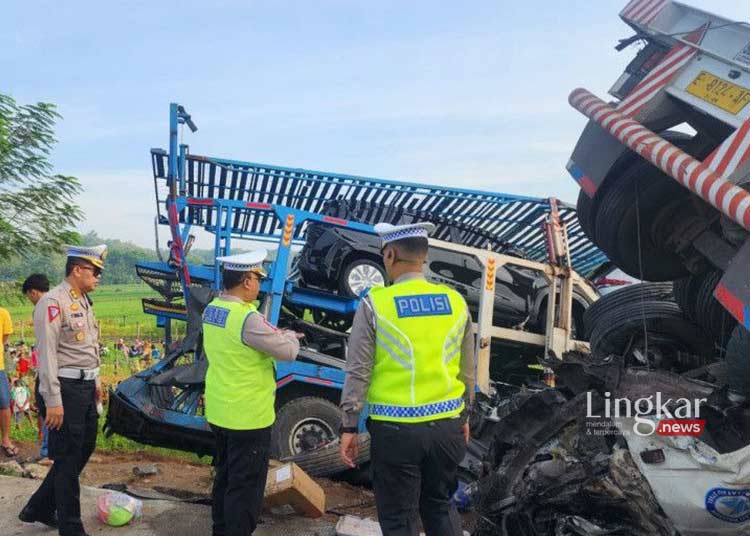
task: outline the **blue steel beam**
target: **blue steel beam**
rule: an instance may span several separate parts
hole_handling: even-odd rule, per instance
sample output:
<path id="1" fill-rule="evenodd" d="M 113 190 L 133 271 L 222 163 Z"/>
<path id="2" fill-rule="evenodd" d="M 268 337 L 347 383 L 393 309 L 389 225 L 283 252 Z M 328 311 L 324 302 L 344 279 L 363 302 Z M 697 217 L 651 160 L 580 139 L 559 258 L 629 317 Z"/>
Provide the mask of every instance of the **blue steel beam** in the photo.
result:
<path id="1" fill-rule="evenodd" d="M 453 240 L 453 229 L 462 228 L 463 244 L 482 248 L 489 242 L 482 236 L 494 236 L 497 240 L 525 250 L 532 260 L 543 261 L 546 253 L 539 227 L 549 207 L 548 200 L 524 196 L 396 181 L 239 161 L 187 154 L 186 195 L 261 203 L 272 203 L 310 212 L 323 212 L 327 202 L 338 199 L 355 210 L 359 221 L 374 223 L 378 220 L 395 221 L 405 213 L 417 218 L 431 219 L 438 226 L 434 237 L 445 240 Z M 560 213 L 568 227 L 574 267 L 583 274 L 606 261 L 606 257 L 587 239 L 579 225 L 573 207 L 563 205 Z M 234 212 L 230 230 L 232 237 L 262 239 L 277 238 L 283 229 L 277 221 L 270 222 L 267 215 L 248 209 Z M 215 211 L 197 208 L 181 211 L 181 222 L 201 226 L 210 232 L 228 232 L 225 227 L 215 225 Z M 155 181 L 163 180 L 161 160 L 167 156 L 164 151 L 152 150 Z M 299 245 L 304 242 L 305 225 L 297 225 L 292 240 Z M 158 210 L 161 215 L 163 201 L 157 199 Z"/>
<path id="2" fill-rule="evenodd" d="M 178 211 L 191 207 L 210 207 L 216 211 L 216 221 L 221 223 L 224 213 L 226 225 L 230 221 L 232 211 L 250 209 L 268 213 L 280 221 L 285 229 L 279 238 L 276 258 L 272 265 L 268 280 L 264 282 L 262 289 L 272 298 L 268 318 L 270 323 L 278 324 L 283 300 L 287 290 L 287 280 L 289 259 L 292 242 L 291 238 L 296 228 L 307 221 L 324 222 L 330 225 L 345 227 L 371 234 L 375 234 L 373 226 L 273 204 L 249 203 L 244 201 L 208 198 L 204 197 L 184 197 L 180 196 L 175 199 L 175 205 Z M 221 250 L 220 241 L 225 235 L 225 229 L 217 228 L 215 234 L 215 251 L 217 256 Z M 213 289 L 219 290 L 221 286 L 220 270 L 216 260 Z M 348 300 L 354 303 L 348 306 L 341 305 L 345 310 L 356 306 L 357 300 Z M 322 301 L 315 304 L 323 308 L 330 302 Z M 306 298 L 309 302 L 315 298 L 309 293 Z M 338 301 L 330 303 L 338 310 L 339 305 Z M 227 248 L 230 241 L 226 240 Z"/>

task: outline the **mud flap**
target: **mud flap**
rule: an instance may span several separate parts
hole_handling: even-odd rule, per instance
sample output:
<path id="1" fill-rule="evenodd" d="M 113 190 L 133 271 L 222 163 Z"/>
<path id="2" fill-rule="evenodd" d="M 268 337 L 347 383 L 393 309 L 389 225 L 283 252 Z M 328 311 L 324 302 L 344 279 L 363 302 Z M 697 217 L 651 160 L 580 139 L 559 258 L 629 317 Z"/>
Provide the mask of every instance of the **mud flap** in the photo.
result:
<path id="1" fill-rule="evenodd" d="M 714 296 L 726 309 L 745 329 L 750 330 L 750 280 L 747 276 L 747 271 L 750 264 L 750 239 L 747 239 L 739 251 L 732 259 L 727 269 L 714 292 Z"/>

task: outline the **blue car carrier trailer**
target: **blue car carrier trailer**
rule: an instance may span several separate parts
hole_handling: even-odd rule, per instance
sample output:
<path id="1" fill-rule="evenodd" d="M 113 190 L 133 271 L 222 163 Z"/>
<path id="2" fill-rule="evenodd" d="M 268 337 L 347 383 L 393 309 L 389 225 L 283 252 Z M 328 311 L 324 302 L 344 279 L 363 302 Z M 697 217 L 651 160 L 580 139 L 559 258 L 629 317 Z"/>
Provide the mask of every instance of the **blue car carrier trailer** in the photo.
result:
<path id="1" fill-rule="evenodd" d="M 221 286 L 219 265 L 204 266 L 189 262 L 193 226 L 213 233 L 215 257 L 232 254 L 235 240 L 251 239 L 277 243 L 276 256 L 268 267 L 269 277 L 262 283 L 262 310 L 272 324 L 288 325 L 309 335 L 297 362 L 276 364 L 278 421 L 274 428 L 273 455 L 294 460 L 314 476 L 343 471 L 336 444 L 339 416 L 337 406 L 343 384 L 347 335 L 289 316 L 289 309 L 322 311 L 342 315 L 353 314 L 360 300 L 299 286 L 290 275 L 292 245 L 304 244 L 306 226 L 315 221 L 373 234 L 372 222 L 397 220 L 404 212 L 432 217 L 437 226 L 431 245 L 475 255 L 483 268 L 486 284 L 480 309 L 477 343 L 480 388 L 489 392 L 489 358 L 492 338 L 506 338 L 540 346 L 556 357 L 582 344 L 570 338 L 569 302 L 567 318 L 563 310 L 549 307 L 549 337 L 492 326 L 494 271 L 507 262 L 541 270 L 551 282 L 559 281 L 566 297 L 565 285 L 606 262 L 606 257 L 588 241 L 577 222 L 575 211 L 551 200 L 287 168 L 190 154 L 187 145 L 177 143 L 180 125 L 198 130 L 182 105 L 170 105 L 170 150 L 151 149 L 158 224 L 170 227 L 170 259 L 160 262 L 140 262 L 136 268 L 141 278 L 163 295 L 163 300 L 143 299 L 144 312 L 155 315 L 170 345 L 172 321 L 186 321 L 187 335 L 160 363 L 122 382 L 111 394 L 106 429 L 143 443 L 211 455 L 214 443 L 203 415 L 203 383 L 206 367 L 200 336 L 200 313 Z M 343 200 L 368 206 L 368 224 L 325 215 L 327 202 Z M 481 238 L 489 233 L 524 250 L 528 259 L 520 259 L 481 249 Z M 477 243 L 451 244 L 450 222 L 457 222 L 478 228 Z M 369 459 L 368 439 L 364 436 L 360 462 Z M 557 244 L 556 264 L 550 264 L 550 248 Z M 552 213 L 557 227 L 549 225 Z M 364 416 L 359 429 L 364 433 Z"/>

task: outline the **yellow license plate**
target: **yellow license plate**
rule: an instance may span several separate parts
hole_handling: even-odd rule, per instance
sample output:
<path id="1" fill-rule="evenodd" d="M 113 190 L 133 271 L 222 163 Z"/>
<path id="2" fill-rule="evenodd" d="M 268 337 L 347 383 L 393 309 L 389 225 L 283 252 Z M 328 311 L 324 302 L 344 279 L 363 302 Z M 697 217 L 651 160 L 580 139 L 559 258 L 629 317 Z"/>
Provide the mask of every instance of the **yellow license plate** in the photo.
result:
<path id="1" fill-rule="evenodd" d="M 730 82 L 724 80 L 703 70 L 686 88 L 687 92 L 732 114 L 736 114 L 746 106 L 750 101 L 750 90 Z"/>

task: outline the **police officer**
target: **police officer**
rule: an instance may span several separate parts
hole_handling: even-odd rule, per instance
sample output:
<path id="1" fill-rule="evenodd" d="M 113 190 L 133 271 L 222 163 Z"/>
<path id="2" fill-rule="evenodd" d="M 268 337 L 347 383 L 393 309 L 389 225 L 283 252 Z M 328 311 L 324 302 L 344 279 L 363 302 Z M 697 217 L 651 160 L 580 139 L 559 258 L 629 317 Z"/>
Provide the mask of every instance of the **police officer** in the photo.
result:
<path id="1" fill-rule="evenodd" d="M 418 514 L 427 536 L 461 536 L 461 521 L 451 499 L 457 487 L 457 468 L 465 453 L 469 435 L 466 407 L 470 407 L 474 390 L 474 357 L 471 319 L 464 298 L 450 287 L 426 282 L 422 272 L 428 251 L 428 234 L 435 228 L 430 222 L 397 226 L 382 223 L 374 226 L 383 243 L 382 256 L 391 286 L 373 288 L 361 302 L 355 315 L 349 340 L 345 382 L 342 397 L 341 457 L 352 468 L 358 453 L 357 423 L 365 401 L 369 404 L 368 428 L 370 432 L 373 482 L 379 521 L 384 536 L 418 536 Z"/>
<path id="2" fill-rule="evenodd" d="M 274 360 L 293 361 L 297 356 L 301 334 L 275 328 L 258 311 L 253 303 L 258 295 L 262 278 L 266 276 L 262 263 L 266 256 L 265 249 L 248 253 L 217 258 L 223 266 L 222 272 L 224 291 L 207 306 L 203 314 L 203 339 L 208 365 L 205 383 L 205 413 L 216 439 L 215 476 L 212 497 L 213 536 L 246 536 L 256 530 L 266 481 L 272 425 L 275 420 L 274 402 L 276 385 Z"/>
<path id="3" fill-rule="evenodd" d="M 68 246 L 64 281 L 41 297 L 34 310 L 34 327 L 38 357 L 40 391 L 45 407 L 40 408 L 49 431 L 48 448 L 50 457 L 54 462 L 44 481 L 18 516 L 24 522 L 40 522 L 52 527 L 57 526 L 61 536 L 86 536 L 81 519 L 79 476 L 95 447 L 98 424 L 97 406 L 101 400 L 101 387 L 99 377 L 99 331 L 88 294 L 98 286 L 107 252 L 106 245 L 92 247 Z"/>

